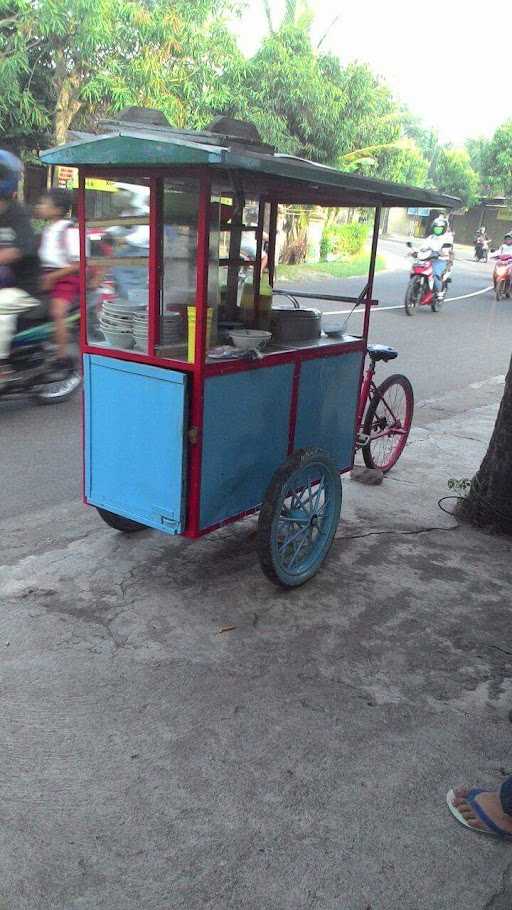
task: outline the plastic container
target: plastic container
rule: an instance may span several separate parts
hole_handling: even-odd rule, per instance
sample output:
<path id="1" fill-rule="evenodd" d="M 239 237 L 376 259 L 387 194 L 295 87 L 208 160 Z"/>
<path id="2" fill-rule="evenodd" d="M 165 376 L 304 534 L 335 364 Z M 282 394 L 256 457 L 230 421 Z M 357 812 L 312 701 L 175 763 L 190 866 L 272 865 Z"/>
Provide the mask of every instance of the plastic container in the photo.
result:
<path id="1" fill-rule="evenodd" d="M 268 330 L 270 325 L 272 309 L 272 299 L 273 291 L 269 281 L 269 277 L 267 272 L 262 272 L 260 280 L 260 286 L 259 295 L 256 313 L 256 328 L 262 330 Z"/>
<path id="2" fill-rule="evenodd" d="M 188 326 L 188 362 L 194 362 L 195 358 L 195 342 L 196 320 L 196 306 L 187 306 Z M 213 307 L 209 307 L 207 314 L 207 341 L 206 346 L 207 350 L 211 346 L 213 314 Z"/>

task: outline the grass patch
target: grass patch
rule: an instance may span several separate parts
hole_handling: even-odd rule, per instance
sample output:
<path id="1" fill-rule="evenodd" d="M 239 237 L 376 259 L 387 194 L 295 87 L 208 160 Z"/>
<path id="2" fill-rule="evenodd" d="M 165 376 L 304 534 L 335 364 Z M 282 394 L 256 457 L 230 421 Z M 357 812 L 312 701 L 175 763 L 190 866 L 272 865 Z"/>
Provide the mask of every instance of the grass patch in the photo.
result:
<path id="1" fill-rule="evenodd" d="M 279 264 L 277 268 L 277 276 L 279 281 L 331 278 L 346 278 L 356 276 L 364 276 L 368 274 L 370 259 L 369 253 L 364 253 L 349 259 L 315 263 L 305 263 L 297 265 L 291 265 Z M 376 266 L 376 271 L 380 271 L 386 267 L 385 257 L 377 255 Z"/>

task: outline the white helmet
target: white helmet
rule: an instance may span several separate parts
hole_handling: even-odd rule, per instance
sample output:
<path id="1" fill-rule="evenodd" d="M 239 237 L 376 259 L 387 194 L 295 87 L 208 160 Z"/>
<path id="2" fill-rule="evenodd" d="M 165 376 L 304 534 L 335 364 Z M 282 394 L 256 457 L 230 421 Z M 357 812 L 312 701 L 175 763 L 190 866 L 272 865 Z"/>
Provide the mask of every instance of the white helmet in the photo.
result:
<path id="1" fill-rule="evenodd" d="M 440 215 L 434 219 L 431 228 L 431 232 L 438 236 L 445 234 L 449 227 L 449 222 L 445 215 Z"/>

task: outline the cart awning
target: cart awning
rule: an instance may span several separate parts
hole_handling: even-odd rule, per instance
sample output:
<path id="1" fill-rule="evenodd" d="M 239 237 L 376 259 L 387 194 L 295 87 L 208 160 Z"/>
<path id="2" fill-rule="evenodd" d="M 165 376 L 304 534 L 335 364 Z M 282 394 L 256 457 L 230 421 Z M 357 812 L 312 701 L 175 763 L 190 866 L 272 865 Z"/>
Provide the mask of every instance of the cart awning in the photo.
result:
<path id="1" fill-rule="evenodd" d="M 245 192 L 266 193 L 278 202 L 352 206 L 417 207 L 452 209 L 460 206 L 460 199 L 435 192 L 344 172 L 331 167 L 288 155 L 268 152 L 258 152 L 241 146 L 216 144 L 212 133 L 212 141 L 203 141 L 205 134 L 198 134 L 198 140 L 193 139 L 193 133 L 185 133 L 169 128 L 138 129 L 127 126 L 102 135 L 92 134 L 78 140 L 40 153 L 41 160 L 47 165 L 54 165 L 122 170 L 128 167 L 180 169 L 207 165 L 217 173 L 220 184 L 225 181 L 227 188 L 232 187 L 232 174 L 238 173 L 241 187 Z"/>

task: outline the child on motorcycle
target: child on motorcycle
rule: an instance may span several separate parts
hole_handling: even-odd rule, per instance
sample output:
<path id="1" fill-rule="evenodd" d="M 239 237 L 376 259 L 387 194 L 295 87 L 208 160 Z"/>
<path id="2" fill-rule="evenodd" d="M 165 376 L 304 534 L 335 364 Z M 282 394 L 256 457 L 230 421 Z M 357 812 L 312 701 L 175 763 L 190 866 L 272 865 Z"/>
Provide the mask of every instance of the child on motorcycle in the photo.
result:
<path id="1" fill-rule="evenodd" d="M 447 269 L 453 262 L 453 251 L 454 237 L 449 227 L 448 219 L 444 215 L 440 215 L 433 222 L 431 228 L 431 234 L 425 240 L 422 246 L 422 250 L 429 249 L 438 254 L 432 261 L 434 284 L 434 290 L 438 299 L 442 299 L 444 295 L 443 284 L 443 277 Z"/>
<path id="2" fill-rule="evenodd" d="M 40 303 L 36 298 L 40 273 L 37 251 L 37 243 L 28 214 L 22 206 L 15 200 L 18 184 L 23 172 L 23 166 L 20 160 L 6 150 L 0 150 L 0 267 L 1 271 L 0 308 L 0 383 L 9 378 L 11 371 L 8 366 L 11 342 L 16 330 L 17 315 L 29 311 Z"/>
<path id="3" fill-rule="evenodd" d="M 39 253 L 43 269 L 42 288 L 50 297 L 50 311 L 55 327 L 55 336 L 58 358 L 56 366 L 65 369 L 72 368 L 74 362 L 68 355 L 68 334 L 66 320 L 71 303 L 79 296 L 80 287 L 79 270 L 80 249 L 78 229 L 69 218 L 72 205 L 72 197 L 70 192 L 61 188 L 52 188 L 40 200 L 37 210 L 38 216 L 49 222 L 43 231 Z"/>

